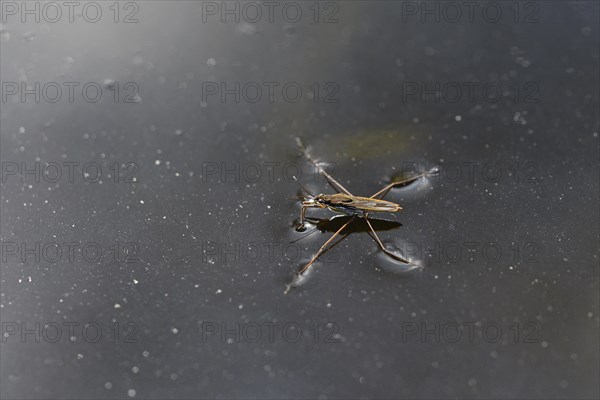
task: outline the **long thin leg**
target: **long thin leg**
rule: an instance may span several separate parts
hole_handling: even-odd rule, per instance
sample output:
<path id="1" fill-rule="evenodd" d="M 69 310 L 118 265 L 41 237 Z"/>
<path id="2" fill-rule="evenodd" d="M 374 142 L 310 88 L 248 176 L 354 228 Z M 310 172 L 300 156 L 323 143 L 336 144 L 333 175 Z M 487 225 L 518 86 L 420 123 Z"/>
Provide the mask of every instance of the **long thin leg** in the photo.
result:
<path id="1" fill-rule="evenodd" d="M 305 225 L 304 221 L 307 219 L 305 215 L 306 211 L 306 208 L 319 208 L 319 207 L 310 202 L 303 202 L 301 206 L 300 215 L 300 222 L 298 226 L 296 228 L 297 231 L 303 231 L 305 227 Z"/>
<path id="2" fill-rule="evenodd" d="M 318 251 L 306 265 L 301 269 L 297 273 L 297 275 L 302 275 L 318 258 L 326 249 L 326 248 L 333 240 L 335 238 L 354 220 L 356 216 L 354 216 L 341 227 L 322 245 Z M 291 287 L 290 283 L 286 288 L 285 293 L 287 294 Z"/>
<path id="3" fill-rule="evenodd" d="M 330 175 L 319 165 L 315 164 L 316 167 L 322 175 L 326 178 L 328 182 L 333 188 L 339 192 L 342 192 L 348 195 L 353 196 L 349 191 Z"/>
<path id="4" fill-rule="evenodd" d="M 317 259 L 324 251 L 327 246 L 335 237 L 355 219 L 355 216 L 352 218 L 341 227 L 322 245 L 318 251 L 312 258 L 298 273 L 300 275 L 304 273 Z"/>
<path id="5" fill-rule="evenodd" d="M 367 223 L 371 230 L 373 237 L 378 244 L 381 249 L 388 255 L 398 261 L 408 264 L 411 262 L 407 260 L 402 257 L 395 254 L 386 249 L 385 247 L 379 238 L 371 224 L 368 218 L 365 216 L 364 220 L 365 219 Z"/>
<path id="6" fill-rule="evenodd" d="M 409 183 L 418 179 L 428 174 L 428 172 L 425 172 L 418 175 L 398 182 L 394 182 L 386 186 L 382 189 L 370 197 L 371 198 L 383 198 L 391 188 L 401 185 Z"/>
<path id="7" fill-rule="evenodd" d="M 322 168 L 318 162 L 314 159 L 312 157 L 308 152 L 308 151 L 301 141 L 300 138 L 296 138 L 297 145 L 309 162 L 310 162 L 317 168 L 318 172 L 322 174 L 327 180 L 330 185 L 336 190 L 352 196 L 352 194 L 342 185 Z"/>
<path id="8" fill-rule="evenodd" d="M 301 206 L 300 217 L 300 222 L 296 229 L 297 230 L 303 230 L 305 225 L 304 224 L 305 217 L 305 213 L 307 206 L 303 205 Z"/>

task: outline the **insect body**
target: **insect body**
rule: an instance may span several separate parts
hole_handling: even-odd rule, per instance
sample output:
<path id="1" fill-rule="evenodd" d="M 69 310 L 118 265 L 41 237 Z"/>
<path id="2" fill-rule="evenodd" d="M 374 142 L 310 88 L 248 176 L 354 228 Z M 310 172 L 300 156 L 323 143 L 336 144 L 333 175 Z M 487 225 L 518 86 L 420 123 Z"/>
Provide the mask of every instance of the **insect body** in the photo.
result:
<path id="1" fill-rule="evenodd" d="M 429 174 L 437 173 L 436 167 L 428 172 L 397 182 L 393 182 L 369 197 L 355 196 L 324 170 L 317 161 L 313 159 L 298 137 L 296 141 L 298 146 L 303 152 L 306 157 L 339 193 L 333 194 L 320 194 L 315 196 L 303 188 L 308 196 L 302 196 L 303 200 L 301 207 L 300 223 L 296 230 L 304 230 L 305 213 L 307 208 L 317 208 L 328 209 L 335 212 L 349 215 L 353 217 L 339 228 L 321 247 L 308 263 L 297 272 L 296 278 L 301 278 L 303 273 L 315 262 L 317 258 L 327 250 L 327 246 L 357 217 L 364 219 L 369 227 L 371 236 L 386 254 L 403 263 L 410 265 L 410 261 L 387 250 L 379 238 L 368 218 L 369 213 L 380 212 L 398 212 L 402 210 L 401 206 L 393 202 L 381 199 L 394 187 L 408 184 Z M 286 287 L 285 294 L 296 282 L 296 279 Z"/>
<path id="2" fill-rule="evenodd" d="M 302 206 L 306 208 L 310 207 L 327 208 L 332 211 L 349 215 L 354 215 L 363 216 L 369 212 L 397 212 L 402 210 L 402 207 L 395 203 L 389 201 L 371 198 L 357 196 L 353 196 L 341 193 L 331 195 L 321 194 L 307 201 L 303 201 Z"/>

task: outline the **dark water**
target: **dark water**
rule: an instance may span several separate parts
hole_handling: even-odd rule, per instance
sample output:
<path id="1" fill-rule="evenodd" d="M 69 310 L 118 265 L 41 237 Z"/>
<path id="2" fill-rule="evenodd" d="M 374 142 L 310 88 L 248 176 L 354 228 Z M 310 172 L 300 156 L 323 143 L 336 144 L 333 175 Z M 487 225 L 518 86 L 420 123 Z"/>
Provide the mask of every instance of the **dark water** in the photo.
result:
<path id="1" fill-rule="evenodd" d="M 365 2 L 293 3 L 303 11 L 297 23 L 277 10 L 271 23 L 266 15 L 257 23 L 240 2 L 240 23 L 211 14 L 214 3 L 152 1 L 121 8 L 117 24 L 109 4 L 102 3 L 102 20 L 91 24 L 77 11 L 74 22 L 26 22 L 5 13 L 1 44 L 3 95 L 1 122 L 2 164 L 1 384 L 3 398 L 477 398 L 585 398 L 598 396 L 599 349 L 598 264 L 599 215 L 598 130 L 598 4 L 594 2 L 496 2 L 502 13 L 496 22 L 488 3 L 479 3 L 471 18 L 463 5 L 459 22 L 443 3 Z M 388 248 L 410 256 L 423 267 L 407 272 L 380 251 L 362 223 L 352 224 L 349 235 L 316 263 L 305 285 L 282 294 L 292 275 L 345 220 L 323 221 L 300 234 L 293 229 L 299 213 L 295 175 L 310 192 L 334 193 L 295 149 L 294 137 L 300 137 L 354 195 L 369 196 L 394 179 L 438 166 L 440 174 L 391 191 L 387 199 L 402 204 L 403 213 L 375 215 L 374 227 Z M 53 104 L 51 88 L 37 101 L 8 93 L 7 83 L 58 83 L 66 92 Z M 91 81 L 103 89 L 98 103 L 82 97 L 80 88 Z M 22 173 L 48 163 L 61 166 L 62 176 Z M 73 102 L 67 101 L 65 82 L 79 82 Z M 328 220 L 334 213 L 310 210 L 309 216 Z M 121 23 L 132 12 L 138 23 Z M 77 246 L 70 260 L 67 243 Z M 429 4 L 434 14 L 418 14 Z M 438 83 L 439 97 L 429 93 Z"/>

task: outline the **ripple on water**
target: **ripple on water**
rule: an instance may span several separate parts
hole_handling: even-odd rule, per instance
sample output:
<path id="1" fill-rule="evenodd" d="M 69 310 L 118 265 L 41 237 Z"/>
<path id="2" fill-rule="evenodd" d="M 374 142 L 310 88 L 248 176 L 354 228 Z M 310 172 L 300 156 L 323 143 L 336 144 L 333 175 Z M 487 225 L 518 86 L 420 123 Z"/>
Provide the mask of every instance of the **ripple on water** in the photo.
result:
<path id="1" fill-rule="evenodd" d="M 421 167 L 418 172 L 416 171 L 411 172 L 403 171 L 398 171 L 389 177 L 389 182 L 400 182 L 405 180 L 409 180 L 413 177 L 422 174 L 423 176 L 409 183 L 392 188 L 392 191 L 400 191 L 400 190 L 408 192 L 415 191 L 419 191 L 431 186 L 433 181 L 439 176 L 439 168 L 436 166 L 428 169 Z"/>
<path id="2" fill-rule="evenodd" d="M 304 285 L 311 279 L 314 274 L 314 271 L 319 268 L 321 263 L 317 261 L 312 264 L 306 271 L 301 274 L 296 273 L 310 261 L 310 259 L 305 259 L 296 265 L 296 268 L 293 276 L 290 281 L 286 286 L 285 294 L 292 289 L 297 288 Z"/>
<path id="3" fill-rule="evenodd" d="M 409 264 L 404 263 L 395 259 L 378 248 L 377 261 L 377 266 L 381 268 L 382 270 L 396 274 L 405 274 L 408 272 L 424 268 L 422 261 L 413 254 L 411 254 L 408 244 L 403 246 L 391 241 L 384 241 L 383 243 L 387 250 L 409 261 Z"/>

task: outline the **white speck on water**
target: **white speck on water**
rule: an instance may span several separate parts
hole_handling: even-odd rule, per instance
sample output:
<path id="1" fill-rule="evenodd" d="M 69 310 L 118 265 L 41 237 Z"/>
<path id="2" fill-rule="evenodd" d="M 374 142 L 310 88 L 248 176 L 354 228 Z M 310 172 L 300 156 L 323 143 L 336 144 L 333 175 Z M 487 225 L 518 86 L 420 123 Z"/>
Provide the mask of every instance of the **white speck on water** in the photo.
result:
<path id="1" fill-rule="evenodd" d="M 132 372 L 136 374 L 139 372 L 139 367 L 135 366 L 132 367 Z"/>
<path id="2" fill-rule="evenodd" d="M 244 305 L 243 304 L 239 304 L 238 308 L 241 310 L 242 308 L 243 310 Z"/>
<path id="3" fill-rule="evenodd" d="M 158 166 L 161 164 L 161 161 L 157 159 L 157 161 L 156 159 L 154 163 L 157 167 Z"/>
<path id="4" fill-rule="evenodd" d="M 78 354 L 77 355 L 77 359 L 78 359 L 80 360 L 84 358 L 84 355 L 80 353 Z"/>
<path id="5" fill-rule="evenodd" d="M 26 133 L 25 132 L 25 128 L 21 126 L 19 129 L 19 133 L 22 134 Z"/>
<path id="6" fill-rule="evenodd" d="M 246 22 L 241 24 L 236 27 L 236 31 L 242 34 L 247 35 L 252 35 L 256 33 L 256 27 L 252 24 Z"/>
<path id="7" fill-rule="evenodd" d="M 174 326 L 171 330 L 173 334 L 178 334 L 179 330 L 175 327 Z"/>
<path id="8" fill-rule="evenodd" d="M 129 100 L 129 102 L 134 103 L 141 103 L 142 101 L 142 99 L 139 93 L 135 93 Z"/>
<path id="9" fill-rule="evenodd" d="M 112 383 L 110 381 L 106 381 L 108 382 L 105 382 L 104 387 L 109 390 L 110 389 L 112 388 Z"/>
<path id="10" fill-rule="evenodd" d="M 133 397 L 132 398 L 136 396 L 136 390 L 132 389 L 129 389 L 127 393 L 129 397 Z"/>
<path id="11" fill-rule="evenodd" d="M 588 312 L 587 314 L 588 318 L 592 318 L 593 317 L 593 313 L 592 312 Z"/>
<path id="12" fill-rule="evenodd" d="M 456 115 L 455 117 L 455 121 L 460 122 L 462 120 L 462 116 L 460 115 Z"/>
<path id="13" fill-rule="evenodd" d="M 137 285 L 139 281 L 135 279 L 133 279 L 133 283 Z"/>
<path id="14" fill-rule="evenodd" d="M 105 79 L 104 78 L 103 84 L 106 89 L 110 90 L 114 90 L 116 82 L 112 79 L 109 78 Z"/>
<path id="15" fill-rule="evenodd" d="M 121 308 L 121 305 L 119 303 L 115 303 L 114 306 L 115 309 L 117 309 Z"/>
<path id="16" fill-rule="evenodd" d="M 142 352 L 142 355 L 147 358 L 149 356 L 149 352 L 145 350 L 145 351 Z"/>
<path id="17" fill-rule="evenodd" d="M 544 348 L 548 347 L 549 343 L 546 341 L 542 341 L 541 344 L 542 347 Z"/>
<path id="18" fill-rule="evenodd" d="M 206 62 L 207 66 L 211 67 L 211 68 L 215 66 L 216 64 L 216 60 L 213 58 L 209 58 Z"/>
<path id="19" fill-rule="evenodd" d="M 29 32 L 25 32 L 22 37 L 23 39 L 29 42 L 34 40 L 34 39 L 36 35 L 34 32 L 28 31 Z"/>
<path id="20" fill-rule="evenodd" d="M 217 294 L 221 294 L 222 292 L 222 290 L 221 289 L 217 289 L 215 293 Z"/>
<path id="21" fill-rule="evenodd" d="M 142 200 L 140 200 L 140 204 L 144 204 L 144 201 Z"/>
<path id="22" fill-rule="evenodd" d="M 1 24 L 0 25 L 0 38 L 4 41 L 9 41 L 10 39 L 10 33 L 8 29 L 3 28 Z"/>

